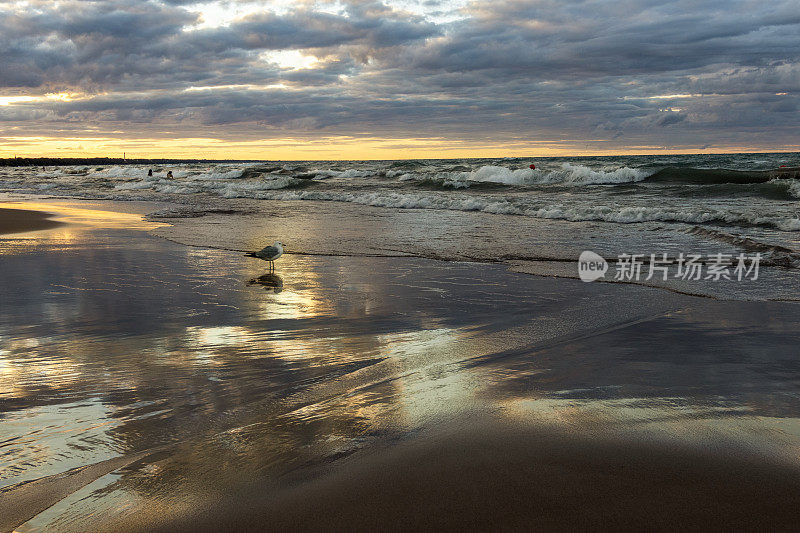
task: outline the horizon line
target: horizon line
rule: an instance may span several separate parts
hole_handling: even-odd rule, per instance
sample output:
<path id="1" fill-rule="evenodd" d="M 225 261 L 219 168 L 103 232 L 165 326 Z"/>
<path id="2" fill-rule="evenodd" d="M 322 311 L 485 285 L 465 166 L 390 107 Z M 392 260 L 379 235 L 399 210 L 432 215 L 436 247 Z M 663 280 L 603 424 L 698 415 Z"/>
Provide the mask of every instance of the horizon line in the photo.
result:
<path id="1" fill-rule="evenodd" d="M 754 155 L 763 154 L 800 154 L 800 150 L 790 151 L 786 150 L 764 151 L 709 152 L 704 151 L 664 153 L 613 153 L 606 155 L 590 154 L 554 155 L 496 156 L 448 157 L 409 157 L 387 158 L 331 158 L 309 159 L 274 159 L 240 158 L 218 159 L 182 157 L 142 157 L 98 156 L 24 156 L 0 157 L 0 162 L 12 162 L 16 160 L 40 160 L 67 161 L 90 160 L 108 160 L 116 162 L 151 162 L 155 163 L 162 162 L 178 163 L 185 162 L 234 163 L 263 162 L 332 161 L 409 161 L 432 160 L 507 159 L 561 159 L 571 157 L 587 158 L 608 157 L 636 157 L 700 155 L 717 156 L 750 154 Z"/>

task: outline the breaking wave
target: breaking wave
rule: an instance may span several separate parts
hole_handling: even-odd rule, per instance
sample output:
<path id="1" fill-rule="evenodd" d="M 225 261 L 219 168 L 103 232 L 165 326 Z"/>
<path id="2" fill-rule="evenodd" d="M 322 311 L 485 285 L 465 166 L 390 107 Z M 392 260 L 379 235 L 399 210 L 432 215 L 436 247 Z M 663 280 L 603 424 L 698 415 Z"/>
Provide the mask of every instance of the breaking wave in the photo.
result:
<path id="1" fill-rule="evenodd" d="M 524 168 L 512 169 L 504 166 L 486 165 L 472 171 L 446 172 L 425 172 L 387 171 L 386 177 L 394 177 L 400 181 L 414 181 L 422 185 L 437 185 L 450 188 L 465 188 L 483 184 L 492 184 L 510 186 L 527 186 L 541 184 L 599 185 L 629 183 L 644 181 L 653 171 L 625 167 L 609 169 L 593 169 L 586 166 L 563 163 L 560 169 L 548 170 Z"/>
<path id="2" fill-rule="evenodd" d="M 669 185 L 695 185 L 699 186 L 720 185 L 741 186 L 771 183 L 785 183 L 792 186 L 791 193 L 796 199 L 800 193 L 796 184 L 800 178 L 800 169 L 795 168 L 747 171 L 724 169 L 705 169 L 688 167 L 644 168 L 621 167 L 595 168 L 566 162 L 556 169 L 536 169 L 522 168 L 514 169 L 504 166 L 486 165 L 472 171 L 446 172 L 432 172 L 426 169 L 398 169 L 386 171 L 384 176 L 402 181 L 413 181 L 424 186 L 436 185 L 446 188 L 463 188 L 479 186 L 483 184 L 494 184 L 506 186 L 528 186 L 554 184 L 573 185 L 614 185 L 644 182 Z"/>
<path id="3" fill-rule="evenodd" d="M 800 180 L 796 179 L 775 178 L 766 183 L 783 191 L 791 198 L 796 199 L 800 199 Z"/>
<path id="4" fill-rule="evenodd" d="M 800 231 L 800 218 L 790 218 L 762 215 L 741 210 L 706 209 L 603 205 L 572 205 L 556 204 L 536 206 L 526 206 L 508 200 L 475 196 L 459 197 L 455 196 L 375 192 L 353 193 L 322 191 L 265 191 L 258 195 L 259 199 L 282 200 L 306 200 L 347 202 L 378 207 L 405 209 L 428 209 L 470 211 L 572 221 L 596 221 L 628 224 L 648 222 L 667 222 L 697 224 L 717 224 L 772 227 L 784 231 Z"/>
<path id="5" fill-rule="evenodd" d="M 184 195 L 202 193 L 210 193 L 226 198 L 255 198 L 258 191 L 263 191 L 290 188 L 300 188 L 308 185 L 308 181 L 286 176 L 274 176 L 262 178 L 255 180 L 230 180 L 241 176 L 242 171 L 232 171 L 224 173 L 208 173 L 192 176 L 188 179 L 178 180 L 179 176 L 175 175 L 176 179 L 150 178 L 146 176 L 140 181 L 127 181 L 114 186 L 117 191 L 143 191 L 148 190 L 165 194 L 180 194 Z"/>

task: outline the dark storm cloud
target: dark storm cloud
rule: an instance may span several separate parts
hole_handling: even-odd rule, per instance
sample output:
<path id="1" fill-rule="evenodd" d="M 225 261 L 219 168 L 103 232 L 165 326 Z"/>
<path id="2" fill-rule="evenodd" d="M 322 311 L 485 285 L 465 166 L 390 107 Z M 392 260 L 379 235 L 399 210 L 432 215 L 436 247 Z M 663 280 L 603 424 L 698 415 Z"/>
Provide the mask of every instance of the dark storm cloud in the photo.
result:
<path id="1" fill-rule="evenodd" d="M 262 11 L 214 28 L 195 27 L 202 19 L 191 1 L 136 2 L 104 1 L 32 2 L 32 9 L 18 11 L 0 1 L 0 95 L 64 90 L 97 95 L 68 102 L 29 102 L 1 108 L 0 121 L 82 121 L 110 129 L 124 128 L 125 122 L 164 122 L 219 126 L 219 131 L 247 131 L 247 124 L 266 126 L 275 137 L 287 128 L 347 134 L 444 135 L 462 138 L 548 136 L 613 139 L 660 143 L 681 138 L 688 143 L 707 144 L 721 128 L 739 128 L 743 142 L 756 130 L 796 144 L 800 86 L 800 13 L 795 0 L 769 3 L 746 1 L 512 1 L 474 2 L 456 11 L 446 2 L 420 1 L 422 16 L 380 2 L 352 1 L 325 12 L 303 1 L 284 11 Z M 268 53 L 287 50 L 317 57 L 314 68 L 289 69 Z M 264 135 L 264 130 L 253 127 L 254 139 Z M 454 22 L 435 22 L 445 13 Z M 215 90 L 186 90 L 217 86 Z"/>

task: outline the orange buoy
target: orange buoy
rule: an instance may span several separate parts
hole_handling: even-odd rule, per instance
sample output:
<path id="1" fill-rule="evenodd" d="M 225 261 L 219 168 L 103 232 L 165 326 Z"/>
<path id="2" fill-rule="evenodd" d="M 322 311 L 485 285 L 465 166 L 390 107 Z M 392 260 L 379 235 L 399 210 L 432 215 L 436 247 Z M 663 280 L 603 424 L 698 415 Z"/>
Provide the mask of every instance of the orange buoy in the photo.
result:
<path id="1" fill-rule="evenodd" d="M 535 170 L 536 168 L 535 164 L 530 164 L 529 167 L 530 169 Z"/>

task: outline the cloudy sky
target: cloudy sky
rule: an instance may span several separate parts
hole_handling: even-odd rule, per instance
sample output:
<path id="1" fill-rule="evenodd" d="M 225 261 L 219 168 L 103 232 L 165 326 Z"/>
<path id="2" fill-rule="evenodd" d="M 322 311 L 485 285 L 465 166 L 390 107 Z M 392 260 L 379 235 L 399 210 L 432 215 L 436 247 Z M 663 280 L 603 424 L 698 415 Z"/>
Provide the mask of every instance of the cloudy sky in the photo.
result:
<path id="1" fill-rule="evenodd" d="M 275 2 L 162 0 L 0 1 L 0 155 L 104 155 L 257 158 L 383 158 L 630 153 L 800 150 L 800 8 L 797 1 L 661 0 L 583 1 L 557 0 L 425 0 L 312 2 L 280 0 Z"/>

